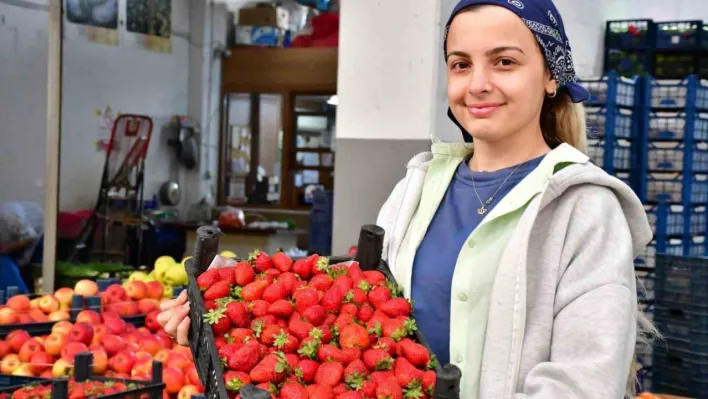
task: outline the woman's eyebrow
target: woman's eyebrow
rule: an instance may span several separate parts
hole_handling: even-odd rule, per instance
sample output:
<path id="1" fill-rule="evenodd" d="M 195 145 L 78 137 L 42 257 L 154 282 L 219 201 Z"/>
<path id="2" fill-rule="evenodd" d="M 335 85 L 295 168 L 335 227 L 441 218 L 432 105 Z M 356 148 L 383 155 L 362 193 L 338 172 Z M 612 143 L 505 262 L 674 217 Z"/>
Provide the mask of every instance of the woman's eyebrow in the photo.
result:
<path id="1" fill-rule="evenodd" d="M 507 51 L 516 51 L 521 53 L 525 55 L 524 51 L 520 48 L 515 46 L 499 46 L 486 51 L 486 56 L 495 55 Z M 453 56 L 458 56 L 464 58 L 471 58 L 470 54 L 466 52 L 462 51 L 452 51 L 447 54 L 446 60 Z"/>

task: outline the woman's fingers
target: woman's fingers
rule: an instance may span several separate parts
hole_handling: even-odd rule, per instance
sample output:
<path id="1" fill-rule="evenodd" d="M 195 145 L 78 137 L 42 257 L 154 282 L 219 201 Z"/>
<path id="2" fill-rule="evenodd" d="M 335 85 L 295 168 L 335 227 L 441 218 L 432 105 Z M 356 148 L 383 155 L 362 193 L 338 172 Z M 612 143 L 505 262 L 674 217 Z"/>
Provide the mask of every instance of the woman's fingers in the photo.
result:
<path id="1" fill-rule="evenodd" d="M 188 335 L 190 324 L 190 319 L 187 315 L 180 323 L 177 328 L 177 332 L 176 337 L 179 345 L 187 346 L 189 343 L 188 339 Z"/>
<path id="2" fill-rule="evenodd" d="M 160 306 L 161 311 L 164 312 L 172 309 L 176 307 L 184 304 L 187 300 L 187 291 L 183 290 L 178 296 L 178 297 L 161 303 Z"/>
<path id="3" fill-rule="evenodd" d="M 170 311 L 172 314 L 169 319 L 166 323 L 164 327 L 165 330 L 170 336 L 175 337 L 177 336 L 177 329 L 181 322 L 188 316 L 189 312 L 189 304 L 185 304 Z"/>

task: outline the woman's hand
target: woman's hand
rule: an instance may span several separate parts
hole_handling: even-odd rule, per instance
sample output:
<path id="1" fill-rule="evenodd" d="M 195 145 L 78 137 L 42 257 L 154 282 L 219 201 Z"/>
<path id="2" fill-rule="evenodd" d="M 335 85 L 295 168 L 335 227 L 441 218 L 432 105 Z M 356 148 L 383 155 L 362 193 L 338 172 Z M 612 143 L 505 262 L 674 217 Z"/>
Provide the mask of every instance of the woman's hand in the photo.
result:
<path id="1" fill-rule="evenodd" d="M 190 305 L 187 299 L 187 291 L 183 290 L 177 298 L 161 303 L 161 312 L 158 316 L 157 319 L 160 324 L 170 336 L 176 338 L 178 344 L 184 346 L 188 345 L 188 334 L 190 323 L 189 313 Z M 212 262 L 208 269 L 219 268 L 236 265 L 235 260 L 222 257 L 217 255 Z"/>

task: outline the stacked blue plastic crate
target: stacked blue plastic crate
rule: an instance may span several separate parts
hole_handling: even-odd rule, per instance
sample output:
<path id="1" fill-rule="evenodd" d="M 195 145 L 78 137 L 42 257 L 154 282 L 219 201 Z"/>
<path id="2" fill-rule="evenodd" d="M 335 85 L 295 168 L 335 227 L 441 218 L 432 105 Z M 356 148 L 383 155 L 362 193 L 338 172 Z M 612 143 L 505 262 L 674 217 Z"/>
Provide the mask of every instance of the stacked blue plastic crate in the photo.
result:
<path id="1" fill-rule="evenodd" d="M 333 195 L 332 191 L 318 190 L 313 193 L 313 206 L 309 218 L 308 238 L 309 244 L 309 249 L 310 253 L 317 253 L 323 255 L 331 255 L 333 220 Z"/>
<path id="2" fill-rule="evenodd" d="M 654 343 L 652 375 L 652 389 L 657 392 L 700 398 L 708 397 L 708 257 L 691 257 L 659 254 L 657 258 L 656 273 L 656 305 L 654 322 L 664 339 Z"/>
<path id="3" fill-rule="evenodd" d="M 632 177 L 630 173 L 636 160 L 632 156 L 632 148 L 638 133 L 637 116 L 639 112 L 639 93 L 638 78 L 631 79 L 619 76 L 616 72 L 611 72 L 600 80 L 585 80 L 578 82 L 590 91 L 591 96 L 586 105 L 587 124 L 588 130 L 588 153 L 593 163 L 632 186 Z"/>
<path id="4" fill-rule="evenodd" d="M 642 111 L 641 136 L 638 193 L 643 202 L 647 204 L 650 217 L 656 210 L 656 204 L 663 202 L 669 204 L 666 240 L 656 242 L 656 253 L 703 256 L 707 254 L 705 239 L 707 231 L 706 208 L 708 201 L 708 83 L 700 81 L 693 75 L 679 82 L 665 82 L 647 78 L 644 93 L 645 106 Z"/>

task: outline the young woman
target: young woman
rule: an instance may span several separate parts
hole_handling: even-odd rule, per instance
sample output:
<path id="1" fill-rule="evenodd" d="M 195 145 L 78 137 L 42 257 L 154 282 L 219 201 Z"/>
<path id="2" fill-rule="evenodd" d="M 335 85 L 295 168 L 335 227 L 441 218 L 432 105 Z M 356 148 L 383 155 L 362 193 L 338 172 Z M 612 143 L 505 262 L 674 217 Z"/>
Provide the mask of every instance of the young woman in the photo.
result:
<path id="1" fill-rule="evenodd" d="M 460 127 L 467 143 L 433 143 L 431 152 L 418 155 L 409 162 L 407 175 L 395 188 L 381 210 L 377 222 L 386 232 L 384 255 L 406 296 L 414 300 L 415 319 L 442 363 L 451 362 L 462 370 L 461 398 L 546 398 L 623 398 L 632 382 L 633 351 L 639 333 L 633 259 L 652 237 L 643 207 L 629 187 L 590 163 L 584 154 L 586 133 L 582 103 L 590 95 L 577 83 L 570 48 L 560 15 L 551 0 L 461 0 L 446 25 L 445 48 L 450 118 Z M 186 343 L 185 297 L 167 305 L 160 318 L 168 331 Z"/>

